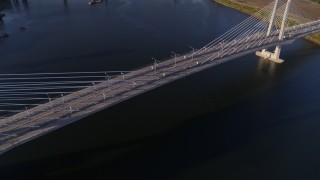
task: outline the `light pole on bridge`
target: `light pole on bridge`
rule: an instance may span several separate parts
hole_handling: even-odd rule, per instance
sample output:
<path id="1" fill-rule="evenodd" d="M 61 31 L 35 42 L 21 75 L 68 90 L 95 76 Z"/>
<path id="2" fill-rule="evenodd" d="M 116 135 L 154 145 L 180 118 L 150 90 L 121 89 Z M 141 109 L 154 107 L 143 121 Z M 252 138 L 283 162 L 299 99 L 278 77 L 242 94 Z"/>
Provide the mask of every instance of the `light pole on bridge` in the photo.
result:
<path id="1" fill-rule="evenodd" d="M 136 84 L 137 85 L 135 81 L 132 82 L 132 86 L 134 89 Z"/>
<path id="2" fill-rule="evenodd" d="M 156 74 L 157 68 L 157 63 L 159 63 L 159 61 L 152 57 L 151 57 L 154 61 L 154 69 Z"/>
<path id="3" fill-rule="evenodd" d="M 108 86 L 108 90 L 111 91 L 111 81 L 110 83 L 111 79 L 110 81 L 111 77 L 106 73 L 105 72 L 106 77 L 104 78 L 107 80 Z"/>
<path id="4" fill-rule="evenodd" d="M 94 82 L 92 82 L 92 83 L 94 90 L 96 90 L 96 86 Z"/>
<path id="5" fill-rule="evenodd" d="M 124 81 L 125 78 L 124 73 L 122 71 L 121 74 Z"/>
<path id="6" fill-rule="evenodd" d="M 192 59 L 191 59 L 193 62 L 194 54 L 194 53 L 196 49 L 191 46 L 189 46 L 192 50 Z"/>
<path id="7" fill-rule="evenodd" d="M 47 92 L 48 99 L 50 103 L 52 109 L 53 109 L 53 105 L 51 99 L 51 98 Z"/>
<path id="8" fill-rule="evenodd" d="M 61 95 L 63 102 L 64 103 L 65 103 L 65 99 L 62 93 Z"/>
<path id="9" fill-rule="evenodd" d="M 25 107 L 27 114 L 27 116 L 30 116 L 30 113 L 27 107 Z"/>
<path id="10" fill-rule="evenodd" d="M 222 52 L 224 52 L 224 42 L 220 42 L 219 44 L 221 47 Z"/>
<path id="11" fill-rule="evenodd" d="M 69 119 L 72 115 L 73 111 L 71 104 L 69 107 L 70 112 Z"/>
<path id="12" fill-rule="evenodd" d="M 178 54 L 174 53 L 176 52 L 171 51 L 174 55 L 175 56 L 174 60 L 175 62 L 174 63 L 174 67 L 176 67 L 177 62 L 177 58 Z"/>
<path id="13" fill-rule="evenodd" d="M 218 54 L 220 57 L 223 57 L 224 49 L 224 43 L 226 42 L 223 41 L 218 44 L 221 46 L 221 49 Z M 221 52 L 220 53 L 220 51 L 221 51 Z"/>

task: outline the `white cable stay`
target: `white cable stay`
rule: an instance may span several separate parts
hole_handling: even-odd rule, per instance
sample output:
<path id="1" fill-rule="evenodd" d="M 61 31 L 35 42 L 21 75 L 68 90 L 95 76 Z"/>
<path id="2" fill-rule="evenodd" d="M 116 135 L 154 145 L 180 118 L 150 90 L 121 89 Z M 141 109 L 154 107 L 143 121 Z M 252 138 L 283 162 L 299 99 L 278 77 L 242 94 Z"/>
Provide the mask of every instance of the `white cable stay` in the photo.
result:
<path id="1" fill-rule="evenodd" d="M 91 72 L 87 71 L 81 72 L 50 72 L 28 73 L 8 73 L 0 74 L 0 101 L 1 113 L 5 114 L 9 112 L 16 113 L 23 112 L 26 110 L 14 110 L 24 105 L 27 108 L 41 105 L 42 102 L 46 103 L 59 100 L 59 103 L 65 102 L 64 97 L 69 95 L 77 91 L 86 89 L 85 92 L 95 94 L 99 100 L 112 97 L 105 93 L 119 91 L 121 94 L 126 89 L 144 84 L 144 82 L 150 82 L 151 79 L 157 80 L 160 76 L 156 72 L 162 72 L 165 77 L 170 65 L 175 70 L 182 67 L 182 62 L 188 62 L 193 63 L 192 59 L 197 58 L 202 60 L 198 64 L 203 64 L 239 53 L 243 53 L 270 44 L 278 45 L 281 39 L 277 38 L 284 33 L 290 33 L 296 36 L 302 36 L 307 30 L 303 29 L 309 24 L 312 30 L 315 26 L 312 22 L 316 19 L 299 7 L 299 3 L 293 2 L 287 12 L 287 0 L 279 0 L 278 6 L 275 6 L 275 1 L 269 4 L 257 12 L 201 48 L 197 49 L 192 48 L 192 51 L 182 55 L 175 54 L 173 57 L 165 60 L 155 60 L 154 64 L 147 65 L 151 67 L 145 73 L 134 75 L 134 71 L 101 71 Z M 80 102 L 77 103 L 90 104 L 97 99 Z M 280 31 L 281 25 L 283 28 L 284 17 L 287 21 L 285 23 L 285 31 Z M 268 31 L 270 19 L 273 19 L 273 23 L 270 27 L 271 31 Z M 74 111 L 70 105 L 70 109 L 65 111 Z M 183 65 L 185 69 L 187 65 Z M 149 73 L 154 71 L 156 73 Z"/>
<path id="2" fill-rule="evenodd" d="M 107 73 L 107 74 L 111 73 L 109 74 L 118 73 L 128 73 L 133 71 L 95 71 L 89 72 L 89 71 L 87 72 L 60 72 L 44 73 L 11 73 L 1 74 L 0 72 L 0 77 L 3 76 L 34 76 L 39 75 L 37 76 L 50 75 L 66 75 L 83 74 L 103 74 Z"/>

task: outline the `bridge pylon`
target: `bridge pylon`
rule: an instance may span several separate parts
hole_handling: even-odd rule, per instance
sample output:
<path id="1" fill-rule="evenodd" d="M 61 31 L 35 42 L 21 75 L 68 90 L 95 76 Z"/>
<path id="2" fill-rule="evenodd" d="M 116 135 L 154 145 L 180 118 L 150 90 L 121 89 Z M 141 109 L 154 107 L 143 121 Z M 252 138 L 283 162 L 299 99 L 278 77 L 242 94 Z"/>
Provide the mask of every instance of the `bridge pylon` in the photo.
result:
<path id="1" fill-rule="evenodd" d="M 282 63 L 285 61 L 281 59 L 280 58 L 281 46 L 279 45 L 275 48 L 274 52 L 270 52 L 265 49 L 261 50 L 263 51 L 258 51 L 257 50 L 256 55 L 265 59 L 267 59 L 277 63 Z M 291 0 L 287 0 L 286 8 L 284 12 L 284 13 L 280 30 L 279 35 L 279 40 L 283 40 L 284 38 L 285 25 L 287 21 L 289 9 L 290 8 Z M 270 19 L 269 26 L 267 33 L 267 37 L 270 35 L 274 21 L 276 14 L 279 0 L 275 0 L 275 2 L 273 12 Z"/>

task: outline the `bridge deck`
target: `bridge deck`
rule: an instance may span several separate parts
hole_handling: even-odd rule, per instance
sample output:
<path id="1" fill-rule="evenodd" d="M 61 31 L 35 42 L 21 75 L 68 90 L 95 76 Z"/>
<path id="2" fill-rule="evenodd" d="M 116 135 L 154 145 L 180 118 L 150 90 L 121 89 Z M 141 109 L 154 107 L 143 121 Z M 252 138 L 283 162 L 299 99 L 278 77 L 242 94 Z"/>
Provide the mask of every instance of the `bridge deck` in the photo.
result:
<path id="1" fill-rule="evenodd" d="M 195 53 L 190 53 L 171 59 L 141 68 L 123 75 L 118 76 L 95 85 L 95 87 L 88 87 L 72 93 L 63 98 L 61 97 L 28 110 L 0 120 L 0 154 L 1 154 L 15 147 L 47 133 L 109 107 L 128 99 L 136 96 L 168 83 L 197 72 L 258 50 L 278 45 L 291 43 L 296 38 L 312 33 L 320 31 L 320 26 L 318 21 L 313 24 L 309 22 L 307 31 L 304 26 L 298 26 L 287 31 L 291 33 L 290 38 L 287 38 L 283 41 L 279 41 L 276 35 L 266 38 L 264 34 L 255 35 L 233 42 L 227 42 L 223 47 L 219 46 L 210 47 L 210 49 L 203 48 Z"/>

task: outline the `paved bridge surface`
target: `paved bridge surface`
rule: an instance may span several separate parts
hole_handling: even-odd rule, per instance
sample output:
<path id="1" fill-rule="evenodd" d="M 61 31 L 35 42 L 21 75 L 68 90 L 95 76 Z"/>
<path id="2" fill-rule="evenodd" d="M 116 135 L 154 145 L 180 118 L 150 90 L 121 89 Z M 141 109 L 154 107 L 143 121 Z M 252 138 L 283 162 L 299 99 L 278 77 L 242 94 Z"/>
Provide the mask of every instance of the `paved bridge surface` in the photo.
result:
<path id="1" fill-rule="evenodd" d="M 126 100 L 166 84 L 184 77 L 217 65 L 260 50 L 292 43 L 297 39 L 315 33 L 320 32 L 320 20 L 314 20 L 295 24 L 285 28 L 280 26 L 285 22 L 288 22 L 287 17 L 291 18 L 288 10 L 290 6 L 290 0 L 280 6 L 277 0 L 260 11 L 254 16 L 250 17 L 211 43 L 198 50 L 194 49 L 186 54 L 178 55 L 166 60 L 158 61 L 146 66 L 132 71 L 119 74 L 112 77 L 108 76 L 104 79 L 92 85 L 67 94 L 58 98 L 52 99 L 49 97 L 48 101 L 39 104 L 23 111 L 18 111 L 14 114 L 0 119 L 0 154 L 26 142 L 59 128 Z M 265 17 L 260 15 L 270 11 L 269 15 Z M 304 21 L 307 18 L 299 16 Z M 265 58 L 269 58 L 268 53 Z"/>

